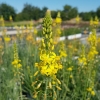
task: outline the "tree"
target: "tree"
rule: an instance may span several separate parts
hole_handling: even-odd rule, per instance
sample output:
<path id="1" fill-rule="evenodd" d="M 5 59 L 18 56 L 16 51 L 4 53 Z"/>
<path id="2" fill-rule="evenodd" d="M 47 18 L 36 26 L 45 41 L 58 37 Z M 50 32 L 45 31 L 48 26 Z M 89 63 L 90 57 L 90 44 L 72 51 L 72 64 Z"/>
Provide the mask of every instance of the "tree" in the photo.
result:
<path id="1" fill-rule="evenodd" d="M 78 12 L 77 8 L 76 7 L 72 7 L 69 5 L 65 5 L 63 8 L 62 15 L 63 13 L 63 18 L 67 20 L 72 19 L 70 18 L 75 18 L 77 16 Z"/>
<path id="2" fill-rule="evenodd" d="M 19 13 L 16 15 L 16 19 L 14 20 L 19 21 L 30 20 L 28 17 L 29 17 L 27 13 Z"/>
<path id="3" fill-rule="evenodd" d="M 34 20 L 38 20 L 40 18 L 40 14 L 41 12 L 40 8 L 36 7 L 33 7 L 33 18 Z"/>
<path id="4" fill-rule="evenodd" d="M 44 18 L 45 14 L 48 9 L 47 7 L 43 7 L 41 11 L 40 16 L 42 18 Z"/>
<path id="5" fill-rule="evenodd" d="M 52 9 L 51 14 L 52 18 L 56 18 L 57 15 L 57 11 L 53 11 Z"/>
<path id="6" fill-rule="evenodd" d="M 78 15 L 78 11 L 76 7 L 72 8 L 68 13 L 68 19 L 70 19 L 74 18 Z"/>
<path id="7" fill-rule="evenodd" d="M 70 19 L 68 18 L 68 13 L 69 13 L 69 11 L 73 8 L 70 5 L 66 5 L 63 7 L 63 16 L 65 19 Z M 66 15 L 64 16 L 64 15 Z M 65 13 L 65 14 L 64 14 Z"/>
<path id="8" fill-rule="evenodd" d="M 26 17 L 24 16 L 22 17 L 26 20 L 30 20 L 31 19 L 38 20 L 40 18 L 40 14 L 41 12 L 40 8 L 33 6 L 29 4 L 25 4 L 23 9 L 22 12 L 23 15 L 26 15 Z"/>
<path id="9" fill-rule="evenodd" d="M 15 20 L 16 14 L 16 10 L 11 6 L 5 3 L 1 3 L 3 4 L 0 4 L 0 15 L 2 15 L 3 16 L 5 20 L 9 20 L 9 16 L 12 16 L 12 19 Z"/>
<path id="10" fill-rule="evenodd" d="M 100 6 L 99 6 L 96 11 L 96 13 L 99 19 L 100 17 Z"/>
<path id="11" fill-rule="evenodd" d="M 91 16 L 94 18 L 95 18 L 96 14 L 96 12 L 94 11 L 90 11 Z"/>
<path id="12" fill-rule="evenodd" d="M 69 5 L 65 5 L 63 8 L 63 11 L 67 13 L 73 8 Z"/>
<path id="13" fill-rule="evenodd" d="M 27 4 L 24 4 L 24 8 L 22 10 L 23 19 L 26 20 L 32 19 L 33 11 L 33 6 L 29 4 L 25 3 Z"/>
<path id="14" fill-rule="evenodd" d="M 62 11 L 61 12 L 61 16 L 62 20 L 66 20 L 66 13 Z"/>
<path id="15" fill-rule="evenodd" d="M 81 16 L 84 21 L 89 21 L 90 20 L 92 16 L 90 12 L 84 12 L 80 13 L 80 18 Z"/>

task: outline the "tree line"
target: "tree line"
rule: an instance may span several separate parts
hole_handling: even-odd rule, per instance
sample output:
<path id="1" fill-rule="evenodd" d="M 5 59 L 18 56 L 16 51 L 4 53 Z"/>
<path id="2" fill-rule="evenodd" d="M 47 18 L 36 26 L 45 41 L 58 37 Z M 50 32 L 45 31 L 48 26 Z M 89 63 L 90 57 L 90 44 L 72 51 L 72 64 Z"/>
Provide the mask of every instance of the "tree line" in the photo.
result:
<path id="1" fill-rule="evenodd" d="M 41 10 L 39 7 L 31 5 L 32 4 L 24 4 L 24 6 L 21 12 L 19 13 L 17 13 L 16 9 L 10 5 L 9 5 L 5 3 L 1 3 L 0 6 L 0 16 L 3 16 L 6 21 L 10 20 L 9 19 L 9 16 L 12 16 L 13 20 L 16 21 L 21 21 L 26 20 L 26 21 L 31 19 L 33 20 L 37 20 L 44 17 L 45 15 L 45 13 L 48 8 L 47 7 L 43 7 Z M 92 16 L 94 18 L 96 15 L 99 19 L 100 17 L 100 7 L 98 7 L 96 11 L 82 12 L 79 13 L 77 7 L 73 7 L 69 5 L 66 4 L 63 8 L 63 10 L 53 10 L 51 12 L 52 18 L 56 18 L 57 14 L 58 11 L 62 14 L 61 15 L 62 20 L 69 20 L 76 17 L 78 15 L 85 21 L 87 21 L 91 19 Z"/>

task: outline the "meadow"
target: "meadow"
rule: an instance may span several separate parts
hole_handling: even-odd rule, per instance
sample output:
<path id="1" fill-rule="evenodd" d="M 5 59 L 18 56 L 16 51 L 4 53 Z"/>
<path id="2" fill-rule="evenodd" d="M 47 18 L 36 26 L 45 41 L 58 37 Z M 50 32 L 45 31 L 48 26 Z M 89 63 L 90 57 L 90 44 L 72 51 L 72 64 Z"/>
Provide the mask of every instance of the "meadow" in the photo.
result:
<path id="1" fill-rule="evenodd" d="M 22 31 L 20 34 L 19 32 L 21 29 L 17 26 L 15 27 L 17 31 L 17 34 L 13 36 L 8 36 L 5 29 L 2 29 L 2 37 L 0 37 L 0 100 L 100 100 L 100 62 L 100 37 L 96 37 L 96 29 L 98 26 L 99 20 L 98 22 L 97 16 L 93 21 L 91 18 L 89 29 L 90 29 L 92 33 L 88 35 L 86 44 L 82 44 L 79 39 L 67 40 L 59 41 L 60 36 L 63 36 L 64 31 L 68 36 L 70 31 L 72 31 L 71 33 L 73 34 L 77 32 L 81 32 L 81 30 L 70 29 L 68 32 L 67 28 L 66 30 L 62 30 L 61 25 L 62 21 L 60 17 L 60 13 L 58 11 L 58 14 L 55 20 L 52 20 L 51 16 L 50 11 L 47 11 L 43 20 L 42 25 L 42 29 L 40 33 L 32 22 L 31 22 L 24 30 L 22 26 Z M 40 34 L 41 34 L 42 39 L 36 41 L 36 37 Z M 4 20 L 5 19 L 1 18 L 2 27 L 6 26 L 5 25 Z M 76 23 L 79 24 L 79 17 L 76 18 Z"/>

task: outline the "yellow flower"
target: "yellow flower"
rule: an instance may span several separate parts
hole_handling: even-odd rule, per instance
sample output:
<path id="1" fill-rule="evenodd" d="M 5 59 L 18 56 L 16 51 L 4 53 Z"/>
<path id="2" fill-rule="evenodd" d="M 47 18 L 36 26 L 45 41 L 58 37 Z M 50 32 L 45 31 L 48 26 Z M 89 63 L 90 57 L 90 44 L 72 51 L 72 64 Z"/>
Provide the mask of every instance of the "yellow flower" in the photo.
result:
<path id="1" fill-rule="evenodd" d="M 38 34 L 36 33 L 38 32 L 36 28 L 34 30 L 34 34 Z"/>
<path id="2" fill-rule="evenodd" d="M 38 63 L 35 63 L 35 67 L 38 67 Z"/>
<path id="3" fill-rule="evenodd" d="M 23 66 L 19 63 L 22 61 L 19 59 L 18 58 L 18 54 L 16 44 L 14 44 L 14 61 L 12 61 L 12 66 L 13 64 L 15 68 L 19 68 L 19 69 Z"/>
<path id="4" fill-rule="evenodd" d="M 87 91 L 90 92 L 92 91 L 92 88 L 89 87 L 88 89 L 87 87 Z"/>
<path id="5" fill-rule="evenodd" d="M 54 81 L 52 81 L 52 84 L 56 84 L 56 82 Z"/>
<path id="6" fill-rule="evenodd" d="M 27 41 L 32 42 L 34 40 L 32 35 L 28 35 L 26 38 Z"/>
<path id="7" fill-rule="evenodd" d="M 59 53 L 60 51 L 60 56 L 62 57 L 66 57 L 67 56 L 66 51 L 61 51 L 60 49 Z"/>
<path id="8" fill-rule="evenodd" d="M 93 24 L 93 18 L 91 18 L 90 23 L 91 27 Z"/>
<path id="9" fill-rule="evenodd" d="M 99 24 L 99 20 L 97 16 L 95 16 L 94 25 L 98 26 L 97 25 Z"/>
<path id="10" fill-rule="evenodd" d="M 60 34 L 61 34 L 61 30 L 59 29 L 57 29 L 57 33 Z"/>
<path id="11" fill-rule="evenodd" d="M 62 19 L 60 18 L 56 18 L 55 22 L 58 24 L 60 24 L 62 21 Z"/>
<path id="12" fill-rule="evenodd" d="M 9 16 L 9 20 L 12 21 L 12 16 Z"/>
<path id="13" fill-rule="evenodd" d="M 68 77 L 73 78 L 73 76 L 71 75 Z"/>
<path id="14" fill-rule="evenodd" d="M 70 67 L 66 69 L 69 71 L 72 71 L 72 67 Z"/>
<path id="15" fill-rule="evenodd" d="M 4 37 L 5 42 L 9 42 L 11 40 L 10 37 Z"/>
<path id="16" fill-rule="evenodd" d="M 85 65 L 88 63 L 86 61 L 88 60 L 84 57 L 79 57 L 81 58 L 78 58 L 79 63 Z"/>
<path id="17" fill-rule="evenodd" d="M 91 95 L 94 96 L 95 94 L 95 92 L 93 91 L 91 91 Z"/>
<path id="18" fill-rule="evenodd" d="M 55 21 L 57 24 L 61 24 L 62 20 L 60 17 L 60 12 L 58 12 L 57 17 Z"/>
<path id="19" fill-rule="evenodd" d="M 17 65 L 18 64 L 18 60 L 14 60 L 12 63 L 12 65 Z"/>
<path id="20" fill-rule="evenodd" d="M 81 22 L 80 21 L 79 15 L 77 15 L 76 20 L 77 23 Z"/>
<path id="21" fill-rule="evenodd" d="M 23 67 L 22 66 L 20 63 L 16 66 L 19 68 Z"/>

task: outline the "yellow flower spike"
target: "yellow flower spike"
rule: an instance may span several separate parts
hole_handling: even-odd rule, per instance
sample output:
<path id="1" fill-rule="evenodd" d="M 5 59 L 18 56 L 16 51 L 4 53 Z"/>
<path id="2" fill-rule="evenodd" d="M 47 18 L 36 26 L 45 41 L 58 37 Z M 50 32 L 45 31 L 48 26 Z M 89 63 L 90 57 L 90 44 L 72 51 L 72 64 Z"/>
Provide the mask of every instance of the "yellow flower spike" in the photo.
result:
<path id="1" fill-rule="evenodd" d="M 44 75 L 44 79 L 46 77 L 45 82 L 46 88 L 52 89 L 53 87 L 51 86 L 55 86 L 58 90 L 62 90 L 61 89 L 58 85 L 57 87 L 56 84 L 61 84 L 60 80 L 57 80 L 56 75 L 59 70 L 62 69 L 62 65 L 60 59 L 62 57 L 55 55 L 57 54 L 53 51 L 54 49 L 53 39 L 52 36 L 53 38 L 52 31 L 52 19 L 50 13 L 51 12 L 47 12 L 45 18 L 43 20 L 43 33 L 42 31 L 43 35 L 43 39 L 41 41 L 41 47 L 39 48 L 40 52 L 39 55 L 40 53 L 39 58 L 40 59 L 39 63 L 36 63 L 35 65 L 38 69 L 38 70 L 43 77 Z M 38 90 L 41 86 L 42 82 L 38 84 L 37 88 Z M 44 95 L 47 96 L 47 93 Z"/>
<path id="2" fill-rule="evenodd" d="M 9 20 L 12 21 L 12 19 L 13 21 L 12 16 L 9 16 Z"/>
<path id="3" fill-rule="evenodd" d="M 76 23 L 79 23 L 80 22 L 80 18 L 78 14 L 76 18 Z"/>
<path id="4" fill-rule="evenodd" d="M 94 22 L 93 24 L 93 18 L 91 18 L 90 22 L 90 26 L 93 26 Z"/>
<path id="5" fill-rule="evenodd" d="M 99 20 L 97 16 L 95 16 L 94 23 L 95 27 L 96 26 L 99 24 Z"/>
<path id="6" fill-rule="evenodd" d="M 96 30 L 94 28 L 92 31 L 92 34 L 89 35 L 88 40 L 88 41 L 90 45 L 90 51 L 89 51 L 87 56 L 89 61 L 94 60 L 95 57 L 98 53 L 96 49 L 97 43 L 96 34 Z"/>
<path id="7" fill-rule="evenodd" d="M 62 20 L 60 17 L 60 12 L 58 12 L 57 17 L 55 21 L 57 24 L 61 24 Z"/>
<path id="8" fill-rule="evenodd" d="M 39 72 L 40 71 L 36 71 L 34 74 L 35 77 Z"/>
<path id="9" fill-rule="evenodd" d="M 16 44 L 14 44 L 14 61 L 12 61 L 12 66 L 13 64 L 15 68 L 20 69 L 22 66 L 19 62 L 20 62 L 22 61 L 18 59 L 18 53 Z M 15 69 L 15 70 L 16 70 L 17 69 Z"/>
<path id="10" fill-rule="evenodd" d="M 87 61 L 85 53 L 85 47 L 86 46 L 82 45 L 82 50 L 79 58 L 78 59 L 79 64 L 83 65 L 83 68 L 86 64 L 87 66 Z"/>

